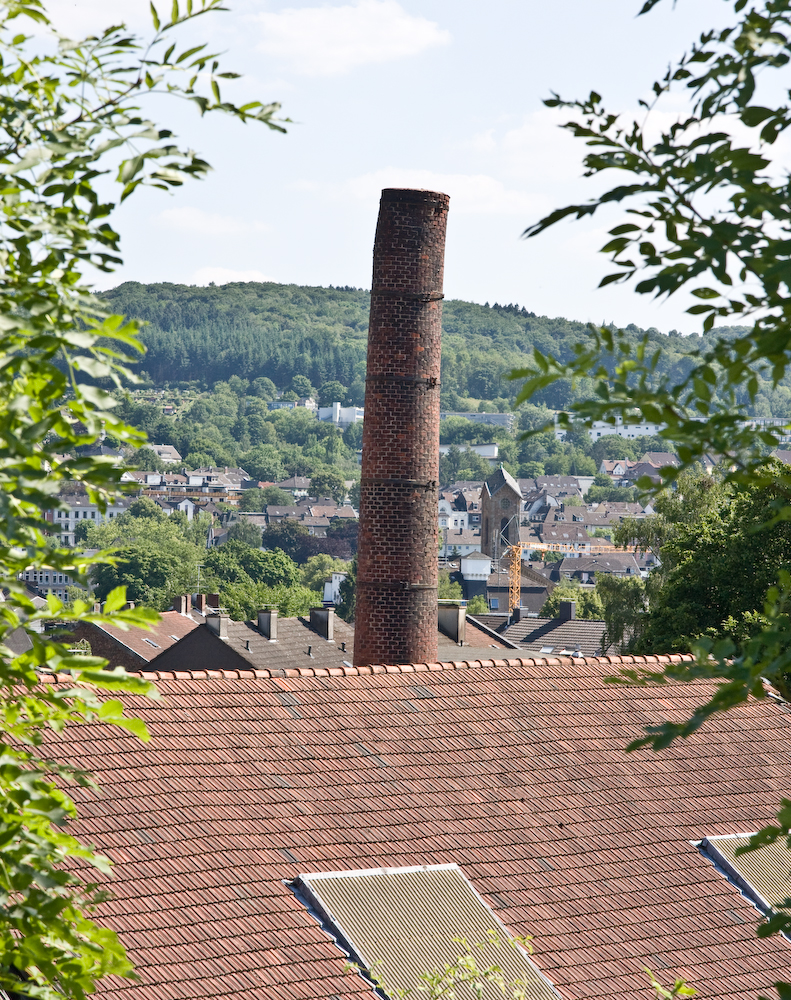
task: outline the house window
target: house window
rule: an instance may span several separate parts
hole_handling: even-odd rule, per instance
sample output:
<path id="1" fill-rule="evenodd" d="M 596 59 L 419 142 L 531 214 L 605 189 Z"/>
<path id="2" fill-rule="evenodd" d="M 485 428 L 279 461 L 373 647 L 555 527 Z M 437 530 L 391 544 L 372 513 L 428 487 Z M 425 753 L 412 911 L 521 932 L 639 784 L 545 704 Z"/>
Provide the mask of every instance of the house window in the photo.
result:
<path id="1" fill-rule="evenodd" d="M 490 606 L 491 610 L 499 610 L 499 598 L 491 598 L 490 601 Z"/>
<path id="2" fill-rule="evenodd" d="M 472 943 L 489 942 L 493 930 L 504 945 L 489 943 L 474 954 L 481 967 L 497 964 L 506 983 L 519 983 L 532 1000 L 559 1000 L 553 986 L 534 964 L 526 951 L 517 945 L 502 922 L 456 864 L 404 868 L 301 874 L 291 885 L 292 891 L 308 910 L 317 916 L 331 939 L 342 939 L 351 950 L 351 958 L 369 983 L 368 970 L 387 984 L 387 995 L 410 993 L 424 983 L 420 976 L 428 970 L 441 969 L 454 962 L 464 951 L 457 941 L 461 937 Z M 279 850 L 285 858 L 295 858 L 285 843 Z"/>

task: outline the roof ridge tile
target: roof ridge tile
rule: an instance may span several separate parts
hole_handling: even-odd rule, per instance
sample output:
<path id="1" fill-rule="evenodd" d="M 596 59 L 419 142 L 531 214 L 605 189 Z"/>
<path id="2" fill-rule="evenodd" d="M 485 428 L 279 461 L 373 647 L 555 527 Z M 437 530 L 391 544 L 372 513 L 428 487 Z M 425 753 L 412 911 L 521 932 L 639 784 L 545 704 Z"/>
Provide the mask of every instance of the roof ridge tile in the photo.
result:
<path id="1" fill-rule="evenodd" d="M 128 675 L 153 680 L 255 679 L 267 679 L 289 677 L 366 676 L 380 674 L 393 674 L 455 670 L 468 668 L 477 669 L 504 667 L 567 666 L 576 664 L 617 666 L 622 664 L 655 666 L 695 661 L 692 654 L 648 654 L 644 655 L 619 655 L 578 657 L 542 657 L 538 659 L 532 657 L 442 661 L 429 663 L 377 664 L 356 666 L 253 669 L 205 669 L 172 671 L 150 670 L 127 671 Z M 38 676 L 41 683 L 69 683 L 75 680 L 73 674 L 42 672 Z"/>

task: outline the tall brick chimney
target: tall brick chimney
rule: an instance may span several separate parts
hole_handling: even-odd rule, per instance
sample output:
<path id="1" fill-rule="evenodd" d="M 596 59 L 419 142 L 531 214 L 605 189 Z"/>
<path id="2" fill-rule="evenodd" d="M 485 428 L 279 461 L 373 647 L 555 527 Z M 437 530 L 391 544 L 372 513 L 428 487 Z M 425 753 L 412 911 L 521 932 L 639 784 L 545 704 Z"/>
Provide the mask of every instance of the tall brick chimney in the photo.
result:
<path id="1" fill-rule="evenodd" d="M 382 193 L 374 249 L 363 438 L 354 658 L 354 664 L 414 662 L 431 662 L 437 659 L 437 490 L 438 486 L 442 293 L 448 196 L 437 192 L 405 189 L 385 189 Z"/>

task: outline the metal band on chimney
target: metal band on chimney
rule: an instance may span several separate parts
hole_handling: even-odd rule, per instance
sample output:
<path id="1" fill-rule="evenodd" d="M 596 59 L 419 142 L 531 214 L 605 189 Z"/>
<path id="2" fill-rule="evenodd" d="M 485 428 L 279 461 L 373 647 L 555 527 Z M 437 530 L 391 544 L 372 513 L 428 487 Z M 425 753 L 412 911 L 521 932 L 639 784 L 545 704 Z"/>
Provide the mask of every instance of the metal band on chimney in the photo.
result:
<path id="1" fill-rule="evenodd" d="M 388 382 L 396 382 L 406 384 L 413 384 L 423 388 L 439 388 L 442 384 L 434 377 L 427 377 L 403 375 L 385 374 L 366 376 L 365 383 Z"/>
<path id="2" fill-rule="evenodd" d="M 444 293 L 440 292 L 406 292 L 400 289 L 380 288 L 374 288 L 371 292 L 371 296 L 387 296 L 397 298 L 407 301 L 427 302 L 444 300 Z"/>
<path id="3" fill-rule="evenodd" d="M 438 480 L 422 481 L 392 477 L 384 478 L 365 477 L 360 480 L 361 486 L 377 486 L 402 485 L 427 490 L 438 490 Z"/>

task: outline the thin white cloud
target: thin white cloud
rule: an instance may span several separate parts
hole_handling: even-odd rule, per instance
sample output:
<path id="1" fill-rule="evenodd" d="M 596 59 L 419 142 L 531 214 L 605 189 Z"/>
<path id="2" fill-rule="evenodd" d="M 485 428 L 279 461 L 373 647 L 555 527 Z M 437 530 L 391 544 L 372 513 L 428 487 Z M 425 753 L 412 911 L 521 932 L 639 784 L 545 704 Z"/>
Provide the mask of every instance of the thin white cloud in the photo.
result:
<path id="1" fill-rule="evenodd" d="M 146 35 L 153 34 L 153 24 L 148 0 L 75 0 L 48 0 L 46 7 L 47 13 L 56 29 L 62 34 L 73 39 L 84 37 L 90 34 L 98 34 L 109 26 L 124 23 L 132 30 L 140 32 Z M 154 5 L 160 7 L 160 14 L 169 13 L 170 4 L 161 2 Z M 30 23 L 23 18 L 17 23 L 24 24 L 25 31 L 30 31 Z"/>
<path id="2" fill-rule="evenodd" d="M 294 72 L 314 76 L 331 76 L 343 74 L 362 65 L 385 62 L 416 55 L 431 47 L 449 44 L 451 36 L 435 22 L 410 14 L 395 0 L 356 0 L 352 3 L 339 6 L 325 5 L 318 7 L 286 8 L 277 13 L 260 13 L 256 19 L 263 30 L 263 38 L 258 46 L 259 50 L 286 63 Z"/>
<path id="3" fill-rule="evenodd" d="M 219 237 L 240 235 L 256 232 L 263 232 L 272 228 L 263 223 L 255 222 L 246 222 L 232 216 L 209 212 L 190 206 L 182 206 L 164 210 L 154 218 L 157 223 L 165 228 L 195 235 Z"/>
<path id="4" fill-rule="evenodd" d="M 420 169 L 396 168 L 385 168 L 380 170 L 362 175 L 344 182 L 340 193 L 367 201 L 378 199 L 382 189 L 388 187 L 406 187 L 442 191 L 450 196 L 453 214 L 481 214 L 496 215 L 544 211 L 547 206 L 544 196 L 507 188 L 498 178 L 483 174 L 463 174 L 443 173 Z"/>
<path id="5" fill-rule="evenodd" d="M 235 270 L 221 267 L 205 266 L 195 271 L 187 283 L 204 286 L 213 283 L 219 285 L 235 282 L 273 282 L 278 280 L 257 270 Z"/>

